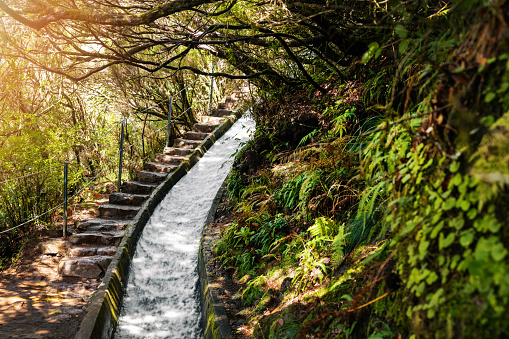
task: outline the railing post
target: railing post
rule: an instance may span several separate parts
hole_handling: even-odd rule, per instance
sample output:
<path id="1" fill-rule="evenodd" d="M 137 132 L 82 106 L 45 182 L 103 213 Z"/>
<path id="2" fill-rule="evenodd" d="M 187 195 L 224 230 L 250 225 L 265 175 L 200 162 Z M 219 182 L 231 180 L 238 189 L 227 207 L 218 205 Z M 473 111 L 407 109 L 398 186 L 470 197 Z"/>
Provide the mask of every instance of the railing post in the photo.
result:
<path id="1" fill-rule="evenodd" d="M 168 115 L 167 130 L 166 145 L 165 143 L 166 147 L 169 147 L 170 137 L 171 116 L 172 114 L 172 106 L 173 96 L 170 96 L 169 106 L 168 111 Z"/>
<path id="2" fill-rule="evenodd" d="M 125 119 L 126 118 L 124 118 L 121 123 L 120 145 L 119 154 L 119 167 L 118 178 L 118 182 L 117 186 L 118 192 L 120 192 L 122 176 L 122 171 L 123 153 L 124 133 Z"/>
<path id="3" fill-rule="evenodd" d="M 63 198 L 63 238 L 67 238 L 67 196 L 68 176 L 68 164 L 66 161 L 64 164 L 64 177 Z"/>
<path id="4" fill-rule="evenodd" d="M 211 115 L 212 111 L 212 106 L 213 92 L 214 80 L 214 76 L 211 77 L 210 89 L 209 106 L 209 115 Z M 212 73 L 214 73 L 214 70 L 215 66 L 213 66 L 212 69 Z"/>

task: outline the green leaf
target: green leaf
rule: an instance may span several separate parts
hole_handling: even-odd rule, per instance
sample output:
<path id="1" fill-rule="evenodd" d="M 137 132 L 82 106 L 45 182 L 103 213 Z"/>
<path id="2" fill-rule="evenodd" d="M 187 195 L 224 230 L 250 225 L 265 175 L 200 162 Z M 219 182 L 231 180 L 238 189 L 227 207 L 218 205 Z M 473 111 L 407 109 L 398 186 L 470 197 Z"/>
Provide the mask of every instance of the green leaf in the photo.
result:
<path id="1" fill-rule="evenodd" d="M 406 174 L 401 181 L 403 184 L 404 184 L 411 179 L 411 174 Z"/>
<path id="2" fill-rule="evenodd" d="M 436 238 L 439 233 L 442 229 L 444 225 L 444 221 L 440 221 L 433 229 L 433 230 L 430 236 L 432 240 L 433 239 Z"/>
<path id="3" fill-rule="evenodd" d="M 344 299 L 350 302 L 354 299 L 350 296 L 351 295 L 345 294 L 343 295 L 342 295 L 340 299 Z"/>
<path id="4" fill-rule="evenodd" d="M 495 117 L 491 115 L 486 115 L 488 116 L 485 116 L 480 119 L 480 123 L 484 125 L 486 127 L 490 127 L 495 121 Z"/>
<path id="5" fill-rule="evenodd" d="M 405 38 L 407 37 L 408 33 L 407 29 L 403 26 L 403 25 L 399 24 L 395 26 L 395 32 L 399 37 L 404 39 Z"/>
<path id="6" fill-rule="evenodd" d="M 439 240 L 439 247 L 440 251 L 441 249 L 449 247 L 454 241 L 455 239 L 455 233 L 448 233 L 450 234 L 446 237 L 444 237 L 443 233 L 440 233 Z"/>
<path id="7" fill-rule="evenodd" d="M 400 54 L 404 54 L 408 49 L 411 39 L 403 39 L 399 44 L 398 49 Z"/>
<path id="8" fill-rule="evenodd" d="M 460 167 L 460 163 L 458 162 L 453 162 L 450 166 L 449 170 L 450 170 L 451 173 L 454 173 L 458 171 Z"/>
<path id="9" fill-rule="evenodd" d="M 456 198 L 452 197 L 451 197 L 447 199 L 447 200 L 443 205 L 443 209 L 447 211 L 450 210 L 455 207 L 456 203 Z"/>
<path id="10" fill-rule="evenodd" d="M 474 208 L 470 209 L 467 213 L 467 217 L 471 220 L 473 220 L 477 215 L 477 210 Z"/>
<path id="11" fill-rule="evenodd" d="M 465 67 L 463 66 L 459 66 L 461 67 L 457 67 L 454 71 L 451 72 L 455 74 L 463 72 L 465 69 Z"/>
<path id="12" fill-rule="evenodd" d="M 462 233 L 461 237 L 460 238 L 460 243 L 463 247 L 467 247 L 473 242 L 474 238 L 474 231 L 470 229 Z"/>
<path id="13" fill-rule="evenodd" d="M 431 272 L 427 278 L 426 279 L 426 283 L 429 285 L 433 284 L 434 282 L 438 280 L 438 276 L 435 272 Z"/>
<path id="14" fill-rule="evenodd" d="M 490 64 L 496 61 L 496 57 L 491 57 L 493 58 L 488 59 L 486 63 L 489 64 Z"/>
<path id="15" fill-rule="evenodd" d="M 486 103 L 490 103 L 492 101 L 496 98 L 496 94 L 492 92 L 488 92 L 490 93 L 487 93 L 485 97 L 485 101 Z"/>
<path id="16" fill-rule="evenodd" d="M 375 55 L 377 50 L 379 49 L 379 45 L 377 42 L 373 42 L 368 46 L 368 50 L 366 51 L 362 57 L 362 62 L 365 63 L 369 62 Z"/>
<path id="17" fill-rule="evenodd" d="M 470 209 L 470 202 L 466 200 L 462 200 L 458 201 L 457 205 L 460 205 L 457 207 L 459 207 L 464 211 L 466 212 L 467 211 Z"/>
<path id="18" fill-rule="evenodd" d="M 491 254 L 494 260 L 498 262 L 505 258 L 506 254 L 507 256 L 507 251 L 504 247 L 502 243 L 499 242 L 491 246 Z"/>
<path id="19" fill-rule="evenodd" d="M 451 181 L 451 183 L 455 186 L 459 186 L 461 183 L 463 179 L 461 174 L 459 173 L 457 173 L 453 178 Z"/>
<path id="20" fill-rule="evenodd" d="M 419 248 L 418 247 L 419 253 L 419 259 L 422 260 L 426 257 L 428 246 L 429 248 L 429 241 L 420 241 Z"/>

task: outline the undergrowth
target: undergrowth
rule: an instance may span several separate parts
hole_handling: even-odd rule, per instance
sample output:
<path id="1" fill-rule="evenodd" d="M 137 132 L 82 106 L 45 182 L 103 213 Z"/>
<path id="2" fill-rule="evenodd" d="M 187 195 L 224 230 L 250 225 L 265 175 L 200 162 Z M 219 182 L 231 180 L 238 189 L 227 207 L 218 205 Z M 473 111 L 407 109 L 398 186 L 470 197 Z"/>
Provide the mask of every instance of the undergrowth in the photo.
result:
<path id="1" fill-rule="evenodd" d="M 252 336 L 262 338 L 425 338 L 504 337 L 509 335 L 509 273 L 508 192 L 509 176 L 509 56 L 506 39 L 508 6 L 503 2 L 486 4 L 470 1 L 468 6 L 456 2 L 451 10 L 409 20 L 407 2 L 396 10 L 403 19 L 388 32 L 381 32 L 377 43 L 371 44 L 362 58 L 348 72 L 355 80 L 345 81 L 329 77 L 327 86 L 335 89 L 326 96 L 296 97 L 284 100 L 277 96 L 256 109 L 255 117 L 259 123 L 256 138 L 239 155 L 227 183 L 234 214 L 215 249 L 225 266 L 234 268 L 235 278 L 244 283 L 242 298 L 249 310 L 247 320 L 252 327 Z M 305 131 L 293 122 L 313 121 Z M 447 28 L 441 36 L 435 35 L 435 27 Z M 475 24 L 464 25 L 469 17 Z M 295 109 L 302 100 L 301 111 Z"/>

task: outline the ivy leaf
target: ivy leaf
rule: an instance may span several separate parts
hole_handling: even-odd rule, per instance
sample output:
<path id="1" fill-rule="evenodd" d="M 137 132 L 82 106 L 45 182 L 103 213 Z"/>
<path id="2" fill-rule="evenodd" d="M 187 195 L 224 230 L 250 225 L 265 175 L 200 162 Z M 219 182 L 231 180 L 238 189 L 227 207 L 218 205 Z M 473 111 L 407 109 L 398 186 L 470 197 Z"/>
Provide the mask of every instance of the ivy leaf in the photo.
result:
<path id="1" fill-rule="evenodd" d="M 440 233 L 439 240 L 439 247 L 440 251 L 441 249 L 449 247 L 453 242 L 455 239 L 455 235 L 454 233 L 450 233 L 447 237 L 444 237 L 443 233 Z"/>
<path id="2" fill-rule="evenodd" d="M 421 241 L 418 248 L 419 252 L 419 259 L 422 260 L 426 257 L 428 246 L 429 248 L 429 241 Z"/>
<path id="3" fill-rule="evenodd" d="M 494 260 L 497 261 L 497 262 L 502 260 L 507 255 L 507 251 L 504 247 L 499 241 L 498 243 L 497 243 L 491 247 L 491 254 Z"/>
<path id="4" fill-rule="evenodd" d="M 454 173 L 458 171 L 460 167 L 460 163 L 458 162 L 453 162 L 450 166 L 449 170 L 450 170 L 451 173 Z"/>
<path id="5" fill-rule="evenodd" d="M 460 243 L 463 247 L 467 247 L 473 242 L 474 236 L 474 232 L 473 230 L 470 230 L 463 232 L 460 238 Z"/>
<path id="6" fill-rule="evenodd" d="M 438 276 L 435 272 L 431 272 L 427 278 L 426 279 L 426 283 L 429 285 L 433 284 L 434 282 L 438 280 Z"/>
<path id="7" fill-rule="evenodd" d="M 453 178 L 451 181 L 451 183 L 455 186 L 459 186 L 461 183 L 463 179 L 461 174 L 459 173 L 457 173 Z"/>
<path id="8" fill-rule="evenodd" d="M 455 207 L 456 203 L 456 198 L 452 197 L 451 197 L 447 199 L 447 200 L 443 205 L 443 209 L 447 211 L 450 210 Z"/>
<path id="9" fill-rule="evenodd" d="M 462 209 L 462 210 L 466 212 L 467 211 L 470 209 L 470 202 L 466 200 L 459 200 L 457 204 L 458 207 Z"/>
<path id="10" fill-rule="evenodd" d="M 467 213 L 467 217 L 471 220 L 473 220 L 477 215 L 477 210 L 474 208 L 470 209 Z"/>

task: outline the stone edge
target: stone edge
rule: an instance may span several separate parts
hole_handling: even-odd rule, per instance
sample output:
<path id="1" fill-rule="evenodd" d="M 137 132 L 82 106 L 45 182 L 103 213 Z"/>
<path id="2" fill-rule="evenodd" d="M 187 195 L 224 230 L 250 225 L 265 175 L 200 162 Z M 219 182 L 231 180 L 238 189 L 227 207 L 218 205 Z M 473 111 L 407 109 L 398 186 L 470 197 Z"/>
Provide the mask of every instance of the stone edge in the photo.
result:
<path id="1" fill-rule="evenodd" d="M 168 192 L 198 161 L 204 154 L 233 124 L 246 111 L 246 107 L 242 107 L 229 116 L 226 121 L 216 128 L 193 152 L 190 156 L 155 189 L 134 218 L 128 225 L 126 232 L 113 259 L 108 268 L 96 292 L 88 305 L 86 313 L 74 338 L 78 339 L 101 338 L 111 338 L 117 325 L 123 296 L 127 281 L 131 259 L 134 253 L 137 242 L 151 214 Z"/>
<path id="2" fill-rule="evenodd" d="M 226 312 L 222 302 L 218 298 L 218 291 L 219 280 L 207 271 L 208 264 L 213 260 L 213 243 L 218 239 L 218 235 L 210 232 L 208 226 L 214 221 L 217 208 L 226 189 L 226 178 L 222 185 L 218 191 L 209 211 L 202 235 L 199 253 L 198 264 L 198 269 L 200 284 L 200 291 L 202 315 L 202 326 L 204 339 L 225 339 L 231 337 L 231 329 Z"/>

